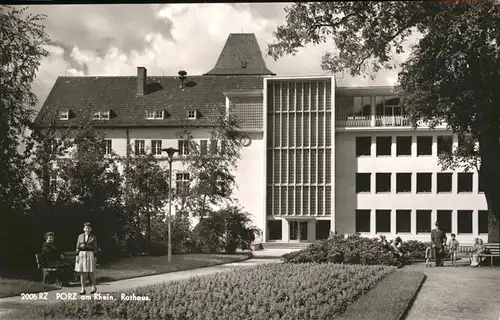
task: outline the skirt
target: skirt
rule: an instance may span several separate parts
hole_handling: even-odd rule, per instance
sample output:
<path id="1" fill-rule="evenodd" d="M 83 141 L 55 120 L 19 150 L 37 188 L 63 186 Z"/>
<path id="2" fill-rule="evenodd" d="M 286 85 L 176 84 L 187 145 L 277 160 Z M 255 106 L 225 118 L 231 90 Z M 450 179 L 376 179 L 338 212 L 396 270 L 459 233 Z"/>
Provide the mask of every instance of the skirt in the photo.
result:
<path id="1" fill-rule="evenodd" d="M 95 264 L 96 264 L 95 259 L 94 252 L 90 251 L 80 251 L 78 255 L 78 261 L 75 262 L 75 271 L 78 272 L 84 273 L 95 272 L 96 267 Z"/>

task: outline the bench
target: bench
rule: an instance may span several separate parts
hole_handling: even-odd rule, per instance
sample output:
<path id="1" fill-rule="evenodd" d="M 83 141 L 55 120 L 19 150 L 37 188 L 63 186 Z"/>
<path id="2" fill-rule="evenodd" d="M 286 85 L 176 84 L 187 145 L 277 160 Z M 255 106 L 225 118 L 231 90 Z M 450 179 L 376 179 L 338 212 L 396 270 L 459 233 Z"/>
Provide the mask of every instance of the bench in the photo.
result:
<path id="1" fill-rule="evenodd" d="M 492 268 L 493 266 L 493 262 L 495 257 L 496 258 L 500 257 L 500 243 L 488 243 L 484 245 L 489 252 L 490 253 L 482 253 L 478 255 L 481 257 L 490 257 L 491 265 Z"/>
<path id="2" fill-rule="evenodd" d="M 60 270 L 57 268 L 50 268 L 45 266 L 44 263 L 43 255 L 41 254 L 35 254 L 36 261 L 37 265 L 38 266 L 36 267 L 42 271 L 42 281 L 45 285 L 47 277 L 53 272 L 56 272 Z M 61 286 L 63 284 L 62 283 L 59 278 L 56 277 L 55 281 L 57 285 Z"/>

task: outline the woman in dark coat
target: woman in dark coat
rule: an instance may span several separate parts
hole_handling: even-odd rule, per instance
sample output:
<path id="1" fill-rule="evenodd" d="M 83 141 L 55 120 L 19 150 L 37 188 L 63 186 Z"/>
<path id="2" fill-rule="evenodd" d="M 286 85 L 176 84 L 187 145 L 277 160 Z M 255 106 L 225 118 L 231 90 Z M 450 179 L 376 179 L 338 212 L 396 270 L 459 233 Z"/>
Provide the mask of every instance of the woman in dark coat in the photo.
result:
<path id="1" fill-rule="evenodd" d="M 91 281 L 92 285 L 92 289 L 91 293 L 95 293 L 97 291 L 96 284 L 95 272 L 96 266 L 96 259 L 95 254 L 98 250 L 97 241 L 95 235 L 91 234 L 91 224 L 88 222 L 86 222 L 83 229 L 84 233 L 80 234 L 78 237 L 76 245 L 76 250 L 77 254 L 76 259 L 75 271 L 80 273 L 81 287 L 81 295 L 86 294 L 85 287 L 85 275 L 88 275 Z"/>
<path id="2" fill-rule="evenodd" d="M 63 285 L 67 285 L 71 277 L 71 268 L 69 264 L 64 261 L 64 253 L 54 244 L 55 238 L 55 234 L 52 232 L 47 232 L 45 235 L 45 241 L 42 247 L 42 256 L 44 260 L 44 265 L 49 268 L 58 268 L 57 276 L 61 281 Z"/>

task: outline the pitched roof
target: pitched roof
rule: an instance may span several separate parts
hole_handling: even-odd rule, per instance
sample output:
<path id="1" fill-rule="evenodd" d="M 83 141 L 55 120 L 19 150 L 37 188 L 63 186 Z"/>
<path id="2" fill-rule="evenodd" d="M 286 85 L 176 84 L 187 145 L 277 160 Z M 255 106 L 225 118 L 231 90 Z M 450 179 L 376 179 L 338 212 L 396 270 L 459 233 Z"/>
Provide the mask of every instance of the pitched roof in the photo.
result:
<path id="1" fill-rule="evenodd" d="M 214 125 L 225 108 L 225 96 L 222 90 L 254 90 L 263 88 L 263 76 L 189 76 L 185 82 L 184 90 L 180 88 L 180 81 L 178 77 L 171 76 L 157 77 L 151 76 L 147 77 L 147 93 L 143 95 L 137 95 L 137 77 L 87 77 L 59 77 L 53 87 L 35 120 L 35 124 L 43 126 L 52 123 L 61 126 L 80 123 L 92 117 L 93 111 L 111 111 L 111 118 L 107 120 L 95 121 L 96 126 L 114 127 L 153 126 L 207 126 Z M 164 110 L 168 113 L 164 120 L 147 120 L 145 116 L 147 110 Z M 60 120 L 52 115 L 57 115 L 59 110 L 70 110 L 70 120 Z M 187 115 L 188 110 L 197 110 L 200 116 L 195 120 L 188 120 Z"/>
<path id="2" fill-rule="evenodd" d="M 242 33 L 238 34 L 232 33 L 229 36 L 214 68 L 205 74 L 208 75 L 276 75 L 267 68 L 257 41 L 255 34 L 251 33 Z"/>

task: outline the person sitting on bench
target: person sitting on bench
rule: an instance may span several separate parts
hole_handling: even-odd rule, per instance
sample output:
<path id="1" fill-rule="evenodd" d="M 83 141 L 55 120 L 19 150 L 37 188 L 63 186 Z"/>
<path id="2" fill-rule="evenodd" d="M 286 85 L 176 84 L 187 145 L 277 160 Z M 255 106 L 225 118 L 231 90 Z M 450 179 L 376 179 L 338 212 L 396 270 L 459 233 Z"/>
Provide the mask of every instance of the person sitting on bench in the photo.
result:
<path id="1" fill-rule="evenodd" d="M 68 285 L 70 278 L 71 280 L 72 269 L 70 265 L 64 261 L 64 255 L 54 243 L 55 238 L 55 234 L 52 232 L 47 232 L 45 235 L 45 242 L 42 247 L 42 253 L 44 265 L 47 268 L 56 268 L 59 270 L 56 274 L 57 278 L 61 281 L 63 285 Z"/>
<path id="2" fill-rule="evenodd" d="M 480 255 L 485 253 L 486 249 L 484 245 L 483 240 L 481 239 L 476 238 L 475 240 L 475 244 L 474 251 L 471 258 L 471 262 L 470 266 L 473 267 L 477 267 L 481 265 L 482 259 Z"/>

